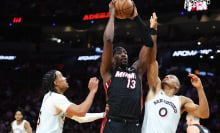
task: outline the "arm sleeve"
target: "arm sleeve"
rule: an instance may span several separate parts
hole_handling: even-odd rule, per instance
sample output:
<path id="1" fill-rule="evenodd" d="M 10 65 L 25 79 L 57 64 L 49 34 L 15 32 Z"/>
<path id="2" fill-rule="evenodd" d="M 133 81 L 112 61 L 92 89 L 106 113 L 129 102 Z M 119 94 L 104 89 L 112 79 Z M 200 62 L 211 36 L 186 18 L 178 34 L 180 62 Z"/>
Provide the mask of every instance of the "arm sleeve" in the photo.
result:
<path id="1" fill-rule="evenodd" d="M 56 94 L 53 99 L 54 100 L 54 104 L 56 108 L 57 108 L 63 112 L 67 112 L 66 111 L 71 104 L 73 103 L 69 101 L 66 97 L 66 96 L 60 94 Z"/>
<path id="2" fill-rule="evenodd" d="M 72 119 L 80 123 L 85 123 L 94 121 L 98 119 L 104 118 L 104 112 L 102 113 L 85 113 L 87 114 L 83 117 L 74 116 L 70 119 Z"/>
<path id="3" fill-rule="evenodd" d="M 134 19 L 138 26 L 141 32 L 141 35 L 144 45 L 148 47 L 153 47 L 153 41 L 151 37 L 150 30 L 151 29 L 147 28 L 147 25 L 146 27 L 143 21 L 140 16 L 136 16 Z"/>

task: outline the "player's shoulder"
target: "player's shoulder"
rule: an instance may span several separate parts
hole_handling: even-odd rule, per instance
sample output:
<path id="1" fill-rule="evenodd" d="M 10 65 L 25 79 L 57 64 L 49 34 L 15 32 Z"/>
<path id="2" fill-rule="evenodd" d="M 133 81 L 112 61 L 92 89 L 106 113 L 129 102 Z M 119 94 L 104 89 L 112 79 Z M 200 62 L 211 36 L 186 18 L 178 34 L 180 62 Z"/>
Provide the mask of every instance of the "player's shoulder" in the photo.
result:
<path id="1" fill-rule="evenodd" d="M 65 95 L 57 93 L 54 92 L 52 98 L 54 101 L 59 100 L 66 100 L 67 98 Z"/>
<path id="2" fill-rule="evenodd" d="M 182 103 L 186 103 L 191 101 L 193 100 L 188 97 L 182 95 L 178 96 L 180 97 Z"/>
<path id="3" fill-rule="evenodd" d="M 65 100 L 66 98 L 66 96 L 65 95 L 54 92 L 49 92 L 48 96 L 47 94 L 47 97 L 43 98 L 48 100 L 46 101 L 52 102 L 52 103 L 58 100 L 58 101 L 61 100 Z"/>
<path id="4" fill-rule="evenodd" d="M 63 95 L 55 92 L 51 92 L 51 96 L 56 97 L 66 97 Z"/>
<path id="5" fill-rule="evenodd" d="M 14 124 L 16 120 L 13 120 L 11 123 L 12 126 Z"/>
<path id="6" fill-rule="evenodd" d="M 29 123 L 29 121 L 24 119 L 24 121 L 23 119 L 24 123 Z"/>
<path id="7" fill-rule="evenodd" d="M 136 60 L 132 65 L 131 67 L 135 68 L 136 70 L 139 62 L 139 61 L 140 60 Z"/>
<path id="8" fill-rule="evenodd" d="M 181 107 L 184 111 L 186 105 L 190 103 L 193 103 L 192 99 L 189 98 L 185 96 L 178 96 L 180 97 Z"/>
<path id="9" fill-rule="evenodd" d="M 23 120 L 25 125 L 29 124 L 28 125 L 30 124 L 29 121 L 25 120 Z"/>
<path id="10" fill-rule="evenodd" d="M 31 126 L 29 122 L 30 121 L 25 120 L 24 123 L 24 128 L 27 128 Z"/>

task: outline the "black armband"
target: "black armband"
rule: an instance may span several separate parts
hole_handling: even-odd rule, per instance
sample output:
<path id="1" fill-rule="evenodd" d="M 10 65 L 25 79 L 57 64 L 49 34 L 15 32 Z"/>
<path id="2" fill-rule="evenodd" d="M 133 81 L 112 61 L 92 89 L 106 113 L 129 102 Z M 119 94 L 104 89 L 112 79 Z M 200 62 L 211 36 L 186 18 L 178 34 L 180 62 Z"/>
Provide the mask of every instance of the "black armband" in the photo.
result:
<path id="1" fill-rule="evenodd" d="M 141 32 L 141 36 L 143 40 L 144 45 L 148 47 L 153 47 L 153 41 L 151 37 L 151 33 L 149 28 L 146 27 L 143 21 L 140 16 L 136 16 L 134 19 L 138 26 Z"/>
<path id="2" fill-rule="evenodd" d="M 151 35 L 157 35 L 157 30 L 156 30 L 152 28 L 150 28 L 150 31 Z"/>

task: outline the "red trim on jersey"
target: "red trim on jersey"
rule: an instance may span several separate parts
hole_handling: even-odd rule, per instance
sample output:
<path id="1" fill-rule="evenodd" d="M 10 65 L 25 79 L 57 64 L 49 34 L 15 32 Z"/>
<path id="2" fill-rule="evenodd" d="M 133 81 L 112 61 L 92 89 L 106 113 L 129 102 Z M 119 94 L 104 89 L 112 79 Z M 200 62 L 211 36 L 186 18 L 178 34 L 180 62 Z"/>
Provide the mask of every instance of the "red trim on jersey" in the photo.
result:
<path id="1" fill-rule="evenodd" d="M 105 91 L 106 95 L 106 102 L 108 100 L 108 96 L 107 93 L 109 86 L 111 82 L 111 79 L 107 81 L 104 86 Z M 100 130 L 100 133 L 103 133 L 104 129 L 107 119 L 107 117 L 105 117 L 102 122 Z"/>
<path id="2" fill-rule="evenodd" d="M 104 129 L 107 119 L 107 117 L 105 117 L 102 122 L 100 130 L 100 133 L 103 133 Z"/>
<path id="3" fill-rule="evenodd" d="M 104 87 L 106 94 L 106 102 L 108 99 L 107 91 L 111 82 L 111 80 L 108 80 L 104 86 Z"/>
<path id="4" fill-rule="evenodd" d="M 142 79 L 141 82 L 141 112 L 142 114 L 143 106 L 143 96 L 142 83 Z"/>

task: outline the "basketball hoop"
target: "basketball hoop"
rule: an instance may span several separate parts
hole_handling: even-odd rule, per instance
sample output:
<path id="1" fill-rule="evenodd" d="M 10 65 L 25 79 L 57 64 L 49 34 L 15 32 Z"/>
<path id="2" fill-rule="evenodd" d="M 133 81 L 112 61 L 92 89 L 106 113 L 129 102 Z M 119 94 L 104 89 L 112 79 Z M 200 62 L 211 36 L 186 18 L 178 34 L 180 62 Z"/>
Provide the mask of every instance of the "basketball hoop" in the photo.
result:
<path id="1" fill-rule="evenodd" d="M 203 11 L 208 9 L 208 4 L 209 6 L 211 1 L 209 0 L 185 0 L 184 6 L 184 10 L 185 9 L 190 12 L 191 11 Z"/>

